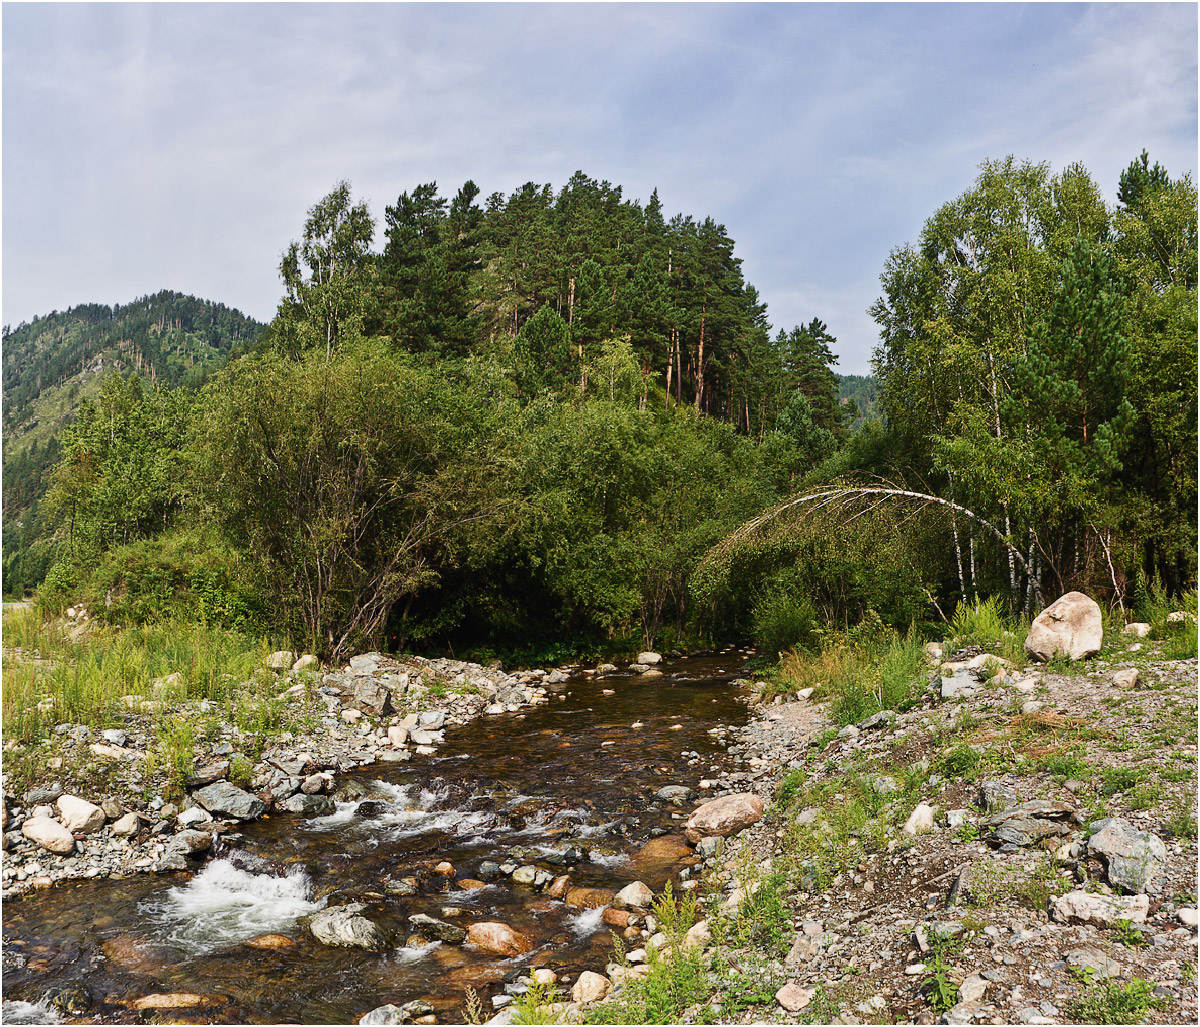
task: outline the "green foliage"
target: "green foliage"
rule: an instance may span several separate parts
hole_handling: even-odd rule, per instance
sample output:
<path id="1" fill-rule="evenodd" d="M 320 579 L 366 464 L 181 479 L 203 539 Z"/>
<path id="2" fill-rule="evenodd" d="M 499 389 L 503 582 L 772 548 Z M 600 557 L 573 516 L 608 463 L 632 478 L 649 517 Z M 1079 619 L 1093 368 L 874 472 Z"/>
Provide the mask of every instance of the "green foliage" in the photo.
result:
<path id="1" fill-rule="evenodd" d="M 338 347 L 361 338 L 373 269 L 370 248 L 375 226 L 365 203 L 353 204 L 349 184 L 344 180 L 308 210 L 301 241 L 291 243 L 283 254 L 279 269 L 286 292 L 270 330 L 276 349 L 293 357 L 316 348 L 329 355 Z"/>
<path id="2" fill-rule="evenodd" d="M 790 944 L 791 932 L 791 910 L 787 900 L 787 877 L 782 871 L 776 870 L 765 874 L 742 872 L 739 876 L 739 884 L 744 894 L 736 912 L 722 926 L 723 942 L 739 947 L 752 947 L 768 955 L 777 957 L 785 954 Z"/>
<path id="3" fill-rule="evenodd" d="M 587 1008 L 584 1022 L 602 1024 L 678 1024 L 685 1010 L 708 999 L 710 984 L 699 954 L 692 949 L 666 958 L 651 957 L 649 973 L 644 976 L 630 979 L 614 1000 Z"/>
<path id="4" fill-rule="evenodd" d="M 781 653 L 797 648 L 809 650 L 817 643 L 816 624 L 816 614 L 810 602 L 787 592 L 771 590 L 767 592 L 756 601 L 752 611 L 755 644 L 763 653 Z"/>
<path id="5" fill-rule="evenodd" d="M 454 545 L 454 532 L 467 523 L 486 519 L 495 507 L 493 493 L 480 479 L 494 460 L 490 429 L 494 415 L 471 389 L 428 372 L 378 345 L 342 345 L 335 354 L 312 350 L 299 361 L 268 354 L 239 361 L 211 383 L 198 432 L 204 505 L 230 546 L 257 562 L 257 573 L 276 596 L 288 598 L 281 626 L 330 655 L 379 642 L 392 607 L 436 580 L 436 555 Z"/>
<path id="6" fill-rule="evenodd" d="M 954 779 L 971 780 L 975 776 L 983 762 L 983 755 L 975 748 L 965 743 L 961 743 L 948 752 L 941 760 L 941 771 L 947 778 Z"/>
<path id="7" fill-rule="evenodd" d="M 521 1025 L 547 1024 L 560 1022 L 561 1017 L 554 1015 L 548 1007 L 564 1000 L 555 985 L 543 985 L 531 979 L 525 992 L 517 996 L 512 1005 L 514 1013 L 513 1023 Z"/>
<path id="8" fill-rule="evenodd" d="M 835 672 L 822 682 L 841 723 L 913 701 L 920 678 L 917 642 L 892 636 L 957 608 L 951 637 L 1019 657 L 1020 632 L 1004 632 L 1002 610 L 1034 612 L 1059 587 L 1175 594 L 1195 580 L 1195 461 L 1195 347 L 1195 187 L 1144 161 L 1129 168 L 1115 211 L 1083 170 L 989 161 L 969 190 L 932 214 L 917 246 L 895 251 L 883 273 L 877 417 L 846 427 L 874 383 L 837 380 L 834 337 L 820 319 L 775 332 L 724 227 L 709 218 L 666 217 L 656 193 L 644 205 L 579 172 L 559 192 L 533 182 L 482 201 L 470 181 L 450 200 L 431 182 L 402 193 L 386 210 L 382 253 L 372 251 L 375 223 L 344 182 L 313 206 L 280 264 L 284 297 L 258 348 L 209 378 L 218 357 L 170 384 L 207 382 L 197 394 L 113 376 L 63 401 L 79 419 L 20 454 L 22 473 L 56 461 L 52 494 L 16 524 L 6 515 L 18 552 L 4 557 L 18 584 L 49 572 L 39 599 L 48 610 L 81 600 L 125 625 L 178 616 L 280 634 L 330 655 L 372 645 L 521 655 L 531 659 L 755 636 L 770 653 L 797 647 Z M 768 519 L 759 531 L 729 534 L 801 488 L 861 479 L 909 481 L 957 508 L 913 498 L 850 510 L 830 497 L 812 517 Z M 221 360 L 248 343 L 250 327 L 217 310 L 156 314 L 155 346 L 183 361 L 199 333 Z M 48 366 L 15 349 L 21 396 Z M 1195 653 L 1195 629 L 1164 634 L 1171 655 Z M 48 333 L 76 330 L 53 317 L 34 334 L 54 353 Z M 107 307 L 70 322 L 102 322 Z M 132 369 L 167 367 L 137 356 Z"/>
<path id="9" fill-rule="evenodd" d="M 1041 769 L 1053 776 L 1062 780 L 1073 778 L 1078 779 L 1086 779 L 1093 771 L 1083 751 L 1073 748 L 1066 752 L 1060 753 L 1055 753 L 1041 759 L 1038 764 Z"/>
<path id="10" fill-rule="evenodd" d="M 798 459 L 802 465 L 810 466 L 816 464 L 835 449 L 837 440 L 833 433 L 819 422 L 818 415 L 807 395 L 801 390 L 797 390 L 780 412 L 776 422 L 776 430 L 794 445 Z"/>
<path id="11" fill-rule="evenodd" d="M 227 777 L 230 782 L 242 788 L 249 788 L 253 775 L 253 766 L 250 760 L 238 752 L 231 759 Z"/>
<path id="12" fill-rule="evenodd" d="M 955 557 L 941 581 L 963 598 L 1003 592 L 1011 608 L 1036 612 L 1046 599 L 1071 587 L 1101 594 L 1151 568 L 1175 591 L 1195 580 L 1196 410 L 1195 189 L 1187 175 L 1178 180 L 1134 162 L 1122 187 L 1124 206 L 1112 211 L 1083 167 L 1074 164 L 1053 175 L 1047 165 L 1009 159 L 985 162 L 972 186 L 929 218 L 918 245 L 894 250 L 882 277 L 884 295 L 872 310 L 883 334 L 875 365 L 893 460 L 997 528 L 1005 544 L 979 531 L 979 520 L 947 516 L 945 550 Z"/>
<path id="13" fill-rule="evenodd" d="M 950 622 L 945 649 L 952 651 L 971 646 L 988 647 L 1000 641 L 1007 627 L 999 598 L 993 596 L 983 600 L 976 599 L 972 602 L 960 601 Z"/>
<path id="14" fill-rule="evenodd" d="M 1170 814 L 1164 821 L 1162 825 L 1163 833 L 1167 835 L 1178 839 L 1195 841 L 1197 836 L 1197 819 L 1195 813 L 1195 800 L 1189 797 L 1185 797 L 1175 803 Z"/>
<path id="15" fill-rule="evenodd" d="M 663 956 L 651 953 L 649 961 L 649 974 L 628 979 L 616 999 L 587 1009 L 584 1020 L 589 1023 L 626 1024 L 663 1024 L 680 1022 L 683 1011 L 706 998 L 710 988 L 701 953 L 696 947 L 687 948 L 683 943 L 689 928 L 697 921 L 696 895 L 690 892 L 677 897 L 669 881 L 654 903 L 653 911 L 668 939 L 670 954 Z"/>
<path id="16" fill-rule="evenodd" d="M 1108 767 L 1103 770 L 1100 792 L 1105 796 L 1110 796 L 1130 790 L 1144 778 L 1144 772 L 1138 768 L 1130 767 Z"/>
<path id="17" fill-rule="evenodd" d="M 949 973 L 950 967 L 946 964 L 945 956 L 941 948 L 935 947 L 931 957 L 925 960 L 926 973 L 922 982 L 922 988 L 932 1010 L 940 1015 L 957 1004 L 959 988 L 950 978 Z"/>
<path id="18" fill-rule="evenodd" d="M 1126 947 L 1135 948 L 1141 947 L 1147 944 L 1147 937 L 1144 932 L 1140 930 L 1129 920 L 1121 919 L 1115 921 L 1113 925 L 1114 935 L 1117 941 Z"/>
<path id="19" fill-rule="evenodd" d="M 251 568 L 237 554 L 194 531 L 177 531 L 111 549 L 104 553 L 86 582 L 74 590 L 90 609 L 102 611 L 106 620 L 123 624 L 145 624 L 161 618 L 188 619 L 245 630 L 260 630 L 266 621 L 261 593 L 251 575 Z"/>
<path id="20" fill-rule="evenodd" d="M 1148 1012 L 1162 1008 L 1165 1004 L 1164 1000 L 1153 995 L 1154 983 L 1135 976 L 1126 983 L 1115 981 L 1092 982 L 1091 973 L 1085 973 L 1083 993 L 1067 1006 L 1067 1014 L 1074 1022 L 1089 1024 L 1126 1024 L 1142 1022 Z"/>
<path id="21" fill-rule="evenodd" d="M 554 390 L 562 388 L 572 376 L 574 369 L 567 324 L 548 306 L 544 306 L 523 324 L 514 341 L 517 380 L 524 394 L 533 395 L 545 389 Z"/>
<path id="22" fill-rule="evenodd" d="M 160 722 L 158 726 L 157 738 L 161 757 L 161 764 L 166 770 L 168 782 L 166 795 L 171 798 L 178 798 L 184 796 L 187 779 L 192 772 L 192 763 L 195 740 L 195 724 L 189 719 L 172 717 Z"/>
<path id="23" fill-rule="evenodd" d="M 5 538 L 3 572 L 5 595 L 25 596 L 40 581 L 59 553 L 43 502 L 52 470 L 62 455 L 62 432 L 78 415 L 82 402 L 97 403 L 111 372 L 126 378 L 134 374 L 165 388 L 197 385 L 234 354 L 251 346 L 263 326 L 226 306 L 166 291 L 117 307 L 91 303 L 41 317 L 12 329 L 5 326 L 3 343 L 4 475 Z"/>

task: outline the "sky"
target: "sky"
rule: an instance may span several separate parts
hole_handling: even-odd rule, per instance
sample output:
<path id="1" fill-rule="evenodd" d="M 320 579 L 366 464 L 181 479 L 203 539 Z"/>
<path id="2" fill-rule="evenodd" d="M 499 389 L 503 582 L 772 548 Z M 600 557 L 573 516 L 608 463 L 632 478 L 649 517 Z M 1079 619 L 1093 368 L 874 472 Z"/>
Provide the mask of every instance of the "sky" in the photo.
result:
<path id="1" fill-rule="evenodd" d="M 532 181 L 562 184 L 577 168 L 644 201 L 657 186 L 666 211 L 713 217 L 725 225 L 777 328 L 821 317 L 835 334 L 842 373 L 866 373 L 878 333 L 866 310 L 879 294 L 878 276 L 891 249 L 917 238 L 927 216 L 970 186 L 981 161 L 1010 154 L 1062 166 L 1081 160 L 1113 200 L 1120 172 L 1144 146 L 1175 175 L 1195 171 L 1197 151 L 1197 8 L 1191 4 L 234 5 L 8 5 L 3 8 L 3 323 L 12 324 L 81 302 L 119 303 L 166 287 L 220 301 L 266 321 L 279 298 L 278 256 L 300 230 L 306 209 L 344 177 L 378 218 L 400 192 L 434 179 L 446 195 L 472 177 L 486 195 Z"/>

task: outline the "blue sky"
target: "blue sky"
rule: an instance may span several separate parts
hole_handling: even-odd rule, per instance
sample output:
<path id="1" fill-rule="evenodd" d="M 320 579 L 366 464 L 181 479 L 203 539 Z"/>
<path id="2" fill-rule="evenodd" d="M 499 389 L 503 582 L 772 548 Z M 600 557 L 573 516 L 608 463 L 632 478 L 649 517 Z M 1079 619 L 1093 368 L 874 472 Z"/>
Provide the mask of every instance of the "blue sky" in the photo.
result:
<path id="1" fill-rule="evenodd" d="M 1193 4 L 1023 5 L 333 5 L 5 5 L 3 13 L 3 320 L 9 324 L 84 301 L 119 302 L 166 287 L 217 299 L 266 320 L 279 297 L 276 263 L 309 205 L 345 176 L 378 216 L 400 191 L 433 179 L 449 194 L 469 176 L 487 193 L 533 180 L 560 185 L 575 169 L 624 185 L 627 195 L 645 199 L 656 186 L 667 210 L 713 216 L 726 225 L 777 327 L 821 316 L 839 339 L 840 370 L 865 372 L 877 335 L 865 310 L 878 293 L 878 276 L 889 249 L 915 238 L 932 210 L 968 186 L 980 161 L 1010 153 L 1054 164 L 1082 160 L 1112 198 L 1120 171 L 1143 146 L 1175 174 L 1195 170 L 1197 146 L 1197 12 Z"/>

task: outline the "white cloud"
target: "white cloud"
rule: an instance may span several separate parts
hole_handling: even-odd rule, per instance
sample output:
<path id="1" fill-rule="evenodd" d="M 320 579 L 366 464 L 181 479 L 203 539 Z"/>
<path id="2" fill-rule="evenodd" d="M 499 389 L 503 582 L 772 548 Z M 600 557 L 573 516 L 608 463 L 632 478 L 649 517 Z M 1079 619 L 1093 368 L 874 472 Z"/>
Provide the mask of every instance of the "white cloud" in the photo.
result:
<path id="1" fill-rule="evenodd" d="M 4 318 L 9 322 L 85 300 L 119 301 L 166 285 L 218 299 L 265 318 L 276 306 L 278 256 L 312 202 L 346 176 L 379 216 L 399 191 L 435 178 L 447 193 L 471 176 L 488 193 L 532 180 L 560 183 L 578 167 L 645 200 L 656 185 L 667 210 L 711 215 L 726 225 L 779 326 L 822 316 L 840 340 L 841 370 L 864 370 L 877 335 L 865 310 L 878 293 L 877 276 L 890 248 L 915 237 L 932 209 L 967 187 L 980 160 L 1005 154 L 1087 163 L 1111 195 L 1120 169 L 1143 145 L 1175 172 L 1195 168 L 1196 11 L 1183 5 L 961 5 L 331 6 L 51 5 L 4 10 Z"/>

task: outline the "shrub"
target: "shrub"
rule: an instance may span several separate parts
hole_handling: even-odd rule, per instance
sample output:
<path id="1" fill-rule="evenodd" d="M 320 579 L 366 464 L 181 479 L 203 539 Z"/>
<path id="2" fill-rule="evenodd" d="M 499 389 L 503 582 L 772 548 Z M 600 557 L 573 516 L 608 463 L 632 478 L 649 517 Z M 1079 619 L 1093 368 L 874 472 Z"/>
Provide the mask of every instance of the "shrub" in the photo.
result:
<path id="1" fill-rule="evenodd" d="M 167 618 L 187 619 L 244 630 L 260 630 L 266 618 L 259 595 L 244 566 L 228 549 L 212 543 L 194 532 L 178 532 L 116 548 L 106 553 L 83 587 L 90 608 L 116 624 L 144 624 Z"/>
<path id="2" fill-rule="evenodd" d="M 1161 1008 L 1165 1001 L 1152 995 L 1155 985 L 1150 981 L 1135 977 L 1125 984 L 1114 982 L 1092 983 L 1090 972 L 1084 974 L 1085 988 L 1081 996 L 1070 1004 L 1067 1010 L 1069 1016 L 1077 1022 L 1092 1024 L 1128 1024 L 1141 1022 L 1148 1011 Z"/>
<path id="3" fill-rule="evenodd" d="M 1006 628 L 1006 621 L 997 596 L 972 603 L 960 602 L 953 615 L 949 628 L 947 648 L 953 650 L 969 646 L 991 646 L 1003 639 Z"/>
<path id="4" fill-rule="evenodd" d="M 771 590 L 764 593 L 753 606 L 752 615 L 755 642 L 758 648 L 766 653 L 781 653 L 799 648 L 808 651 L 813 649 L 817 641 L 815 626 L 816 615 L 811 603 L 807 598 L 794 596 L 791 592 Z"/>

